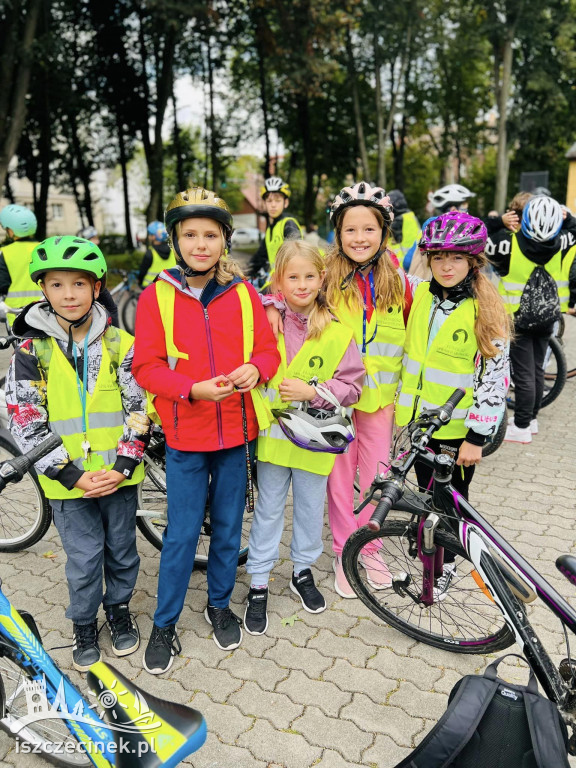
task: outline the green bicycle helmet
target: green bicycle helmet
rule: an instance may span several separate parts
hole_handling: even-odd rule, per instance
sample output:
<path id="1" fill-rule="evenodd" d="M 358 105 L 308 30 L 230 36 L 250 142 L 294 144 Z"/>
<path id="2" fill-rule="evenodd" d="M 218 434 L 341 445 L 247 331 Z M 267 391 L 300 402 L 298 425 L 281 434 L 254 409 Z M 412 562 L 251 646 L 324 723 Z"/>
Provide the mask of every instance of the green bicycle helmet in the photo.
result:
<path id="1" fill-rule="evenodd" d="M 98 280 L 103 281 L 107 271 L 107 266 L 105 258 L 99 247 L 92 241 L 74 236 L 55 236 L 46 239 L 37 245 L 32 253 L 29 268 L 29 273 L 33 282 L 37 283 L 44 274 L 51 270 L 79 271 L 89 273 Z"/>

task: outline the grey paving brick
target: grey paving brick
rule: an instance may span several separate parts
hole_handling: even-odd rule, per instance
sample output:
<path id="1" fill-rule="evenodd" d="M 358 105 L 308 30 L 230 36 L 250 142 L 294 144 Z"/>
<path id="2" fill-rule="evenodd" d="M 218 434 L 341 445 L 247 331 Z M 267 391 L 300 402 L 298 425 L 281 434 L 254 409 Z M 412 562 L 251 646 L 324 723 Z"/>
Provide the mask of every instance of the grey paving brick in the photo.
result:
<path id="1" fill-rule="evenodd" d="M 364 666 L 368 658 L 374 655 L 375 649 L 373 646 L 366 645 L 361 639 L 348 637 L 338 636 L 329 630 L 323 629 L 308 642 L 308 648 L 314 648 L 326 657 L 349 658 L 356 666 Z"/>
<path id="2" fill-rule="evenodd" d="M 310 743 L 301 733 L 294 729 L 284 731 L 275 729 L 268 721 L 257 720 L 252 730 L 241 735 L 238 740 L 238 746 L 249 746 L 252 753 L 256 758 L 268 762 L 277 763 L 285 768 L 310 768 L 321 758 L 322 750 Z"/>
<path id="3" fill-rule="evenodd" d="M 201 712 L 209 724 L 210 732 L 215 734 L 224 744 L 234 744 L 240 735 L 253 727 L 254 721 L 253 717 L 243 715 L 236 707 L 226 704 L 221 704 L 214 702 L 204 693 L 196 693 L 192 700 L 192 705 Z"/>
<path id="4" fill-rule="evenodd" d="M 371 669 L 377 669 L 386 677 L 390 679 L 406 679 L 411 681 L 427 690 L 431 689 L 434 683 L 441 675 L 441 671 L 433 666 L 420 659 L 413 657 L 409 664 L 406 656 L 397 655 L 388 649 L 382 647 L 374 657 L 368 660 L 367 666 Z"/>
<path id="5" fill-rule="evenodd" d="M 292 721 L 303 713 L 304 706 L 293 702 L 290 697 L 278 689 L 274 692 L 263 691 L 256 683 L 249 681 L 229 697 L 227 703 L 238 708 L 245 715 L 268 720 L 278 729 L 287 729 L 291 727 Z"/>
<path id="6" fill-rule="evenodd" d="M 301 669 L 314 678 L 319 678 L 322 673 L 331 666 L 331 661 L 314 649 L 297 647 L 284 640 L 279 640 L 275 646 L 265 652 L 264 657 L 276 662 L 280 666 L 289 669 Z"/>
<path id="7" fill-rule="evenodd" d="M 304 673 L 298 670 L 292 670 L 287 679 L 280 682 L 276 690 L 287 695 L 293 702 L 304 705 L 314 705 L 321 709 L 327 716 L 336 717 L 343 706 L 351 701 L 352 693 L 341 690 L 336 684 L 311 679 Z"/>
<path id="8" fill-rule="evenodd" d="M 355 694 L 352 703 L 344 707 L 340 715 L 340 719 L 349 719 L 364 730 L 370 733 L 388 734 L 397 743 L 404 746 L 410 746 L 414 737 L 421 731 L 423 726 L 422 717 L 410 715 L 399 707 L 383 704 L 376 704 L 368 697 L 363 694 Z"/>
<path id="9" fill-rule="evenodd" d="M 294 722 L 292 727 L 302 733 L 308 742 L 319 747 L 335 749 L 348 760 L 360 761 L 362 753 L 372 742 L 372 735 L 367 733 L 363 727 L 342 718 L 329 718 L 319 709 L 315 707 L 308 707 L 303 715 Z"/>
<path id="10" fill-rule="evenodd" d="M 333 667 L 326 671 L 323 676 L 324 680 L 333 682 L 337 687 L 350 693 L 363 692 L 377 703 L 385 702 L 390 693 L 398 687 L 398 680 L 386 678 L 378 669 L 364 669 L 354 666 L 345 659 L 336 659 Z"/>
<path id="11" fill-rule="evenodd" d="M 252 658 L 244 649 L 240 648 L 235 651 L 233 656 L 228 656 L 220 662 L 219 668 L 227 670 L 230 675 L 236 679 L 241 680 L 256 680 L 260 686 L 265 690 L 274 690 L 277 684 L 288 676 L 288 669 L 281 667 L 272 660 L 265 658 Z"/>

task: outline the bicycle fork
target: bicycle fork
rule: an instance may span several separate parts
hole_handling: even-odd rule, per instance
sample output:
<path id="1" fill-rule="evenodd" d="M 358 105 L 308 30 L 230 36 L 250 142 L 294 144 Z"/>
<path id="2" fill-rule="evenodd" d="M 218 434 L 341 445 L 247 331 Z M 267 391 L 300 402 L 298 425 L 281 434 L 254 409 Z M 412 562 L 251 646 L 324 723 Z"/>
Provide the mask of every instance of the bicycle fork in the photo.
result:
<path id="1" fill-rule="evenodd" d="M 398 595 L 410 597 L 417 604 L 429 607 L 434 603 L 434 582 L 443 574 L 444 554 L 444 548 L 436 545 L 434 541 L 435 535 L 440 519 L 436 513 L 431 512 L 420 520 L 418 530 L 416 545 L 417 549 L 409 554 L 413 556 L 417 555 L 422 563 L 423 572 L 421 593 L 417 593 L 409 588 L 411 580 L 408 574 L 397 574 L 393 579 L 393 589 Z"/>

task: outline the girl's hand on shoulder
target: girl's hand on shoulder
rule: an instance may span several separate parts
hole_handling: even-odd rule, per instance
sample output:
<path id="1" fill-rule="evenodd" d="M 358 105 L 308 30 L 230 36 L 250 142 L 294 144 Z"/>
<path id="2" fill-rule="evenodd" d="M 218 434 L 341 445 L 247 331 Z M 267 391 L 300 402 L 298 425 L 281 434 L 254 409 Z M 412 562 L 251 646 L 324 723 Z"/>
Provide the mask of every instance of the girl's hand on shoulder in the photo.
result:
<path id="1" fill-rule="evenodd" d="M 266 315 L 272 331 L 276 339 L 278 339 L 280 333 L 284 332 L 282 316 L 280 312 L 277 308 L 271 305 L 265 307 Z"/>
<path id="2" fill-rule="evenodd" d="M 520 226 L 519 218 L 515 211 L 508 211 L 502 215 L 502 222 L 506 228 L 513 232 L 517 232 Z"/>
<path id="3" fill-rule="evenodd" d="M 248 392 L 256 386 L 260 378 L 260 373 L 257 367 L 250 363 L 245 363 L 226 376 L 232 383 L 237 391 L 242 392 Z"/>
<path id="4" fill-rule="evenodd" d="M 191 388 L 191 397 L 195 400 L 205 400 L 215 402 L 221 401 L 230 396 L 234 391 L 234 384 L 224 375 L 220 375 L 211 379 L 195 383 Z"/>
<path id="5" fill-rule="evenodd" d="M 458 457 L 456 464 L 459 466 L 463 466 L 467 467 L 479 464 L 482 458 L 482 447 L 474 445 L 466 441 L 464 441 L 460 447 Z"/>
<path id="6" fill-rule="evenodd" d="M 282 401 L 286 402 L 295 401 L 303 402 L 306 401 L 311 401 L 317 394 L 315 388 L 300 379 L 284 379 L 279 386 L 279 390 Z"/>

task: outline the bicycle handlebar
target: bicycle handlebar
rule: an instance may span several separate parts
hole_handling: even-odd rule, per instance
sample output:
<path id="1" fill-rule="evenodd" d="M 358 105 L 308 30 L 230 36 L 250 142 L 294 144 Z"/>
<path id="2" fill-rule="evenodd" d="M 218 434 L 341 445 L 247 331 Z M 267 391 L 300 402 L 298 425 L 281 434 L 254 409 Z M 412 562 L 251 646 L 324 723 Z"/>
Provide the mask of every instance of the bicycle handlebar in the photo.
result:
<path id="1" fill-rule="evenodd" d="M 62 444 L 61 438 L 55 434 L 51 434 L 48 438 L 23 455 L 5 461 L 0 464 L 0 491 L 4 489 L 9 482 L 17 482 L 21 480 L 26 472 L 38 461 Z"/>
<path id="2" fill-rule="evenodd" d="M 389 485 L 384 490 L 375 510 L 367 524 L 368 528 L 373 531 L 379 531 L 381 528 L 388 514 L 395 504 L 399 501 L 403 494 L 403 489 L 395 485 Z"/>

